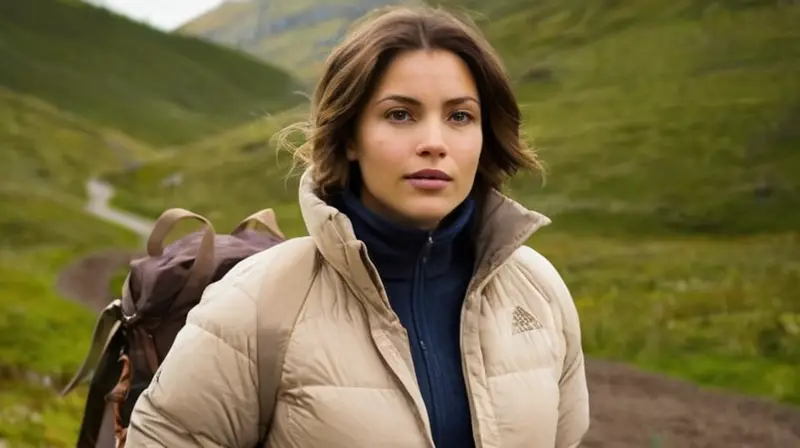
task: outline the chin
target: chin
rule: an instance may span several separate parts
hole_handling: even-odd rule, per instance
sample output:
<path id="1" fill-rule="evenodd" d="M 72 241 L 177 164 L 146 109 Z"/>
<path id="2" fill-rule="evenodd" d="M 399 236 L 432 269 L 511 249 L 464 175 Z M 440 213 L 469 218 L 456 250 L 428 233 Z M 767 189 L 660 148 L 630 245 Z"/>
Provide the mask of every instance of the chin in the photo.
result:
<path id="1" fill-rule="evenodd" d="M 418 223 L 437 223 L 441 221 L 451 213 L 458 204 L 452 206 L 439 203 L 437 204 L 412 204 L 407 209 L 405 214 L 409 220 Z"/>

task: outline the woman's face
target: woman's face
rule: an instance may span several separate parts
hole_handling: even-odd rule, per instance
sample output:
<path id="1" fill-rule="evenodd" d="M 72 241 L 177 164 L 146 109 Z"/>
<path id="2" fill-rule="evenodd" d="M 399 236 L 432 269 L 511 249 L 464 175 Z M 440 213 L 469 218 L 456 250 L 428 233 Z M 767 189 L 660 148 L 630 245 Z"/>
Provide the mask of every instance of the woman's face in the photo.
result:
<path id="1" fill-rule="evenodd" d="M 355 139 L 348 147 L 347 153 L 349 160 L 358 162 L 363 178 L 362 200 L 367 207 L 387 218 L 422 229 L 433 229 L 468 196 L 474 184 L 483 142 L 479 98 L 476 86 L 467 65 L 455 54 L 439 50 L 419 50 L 399 54 L 388 67 L 360 116 L 356 126 Z"/>

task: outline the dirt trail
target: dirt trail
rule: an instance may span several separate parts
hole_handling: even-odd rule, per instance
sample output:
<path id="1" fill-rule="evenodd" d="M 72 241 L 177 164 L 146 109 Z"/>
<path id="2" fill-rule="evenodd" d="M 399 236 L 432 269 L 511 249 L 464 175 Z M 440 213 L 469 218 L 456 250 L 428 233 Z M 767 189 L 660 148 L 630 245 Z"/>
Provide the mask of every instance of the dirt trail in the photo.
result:
<path id="1" fill-rule="evenodd" d="M 111 249 L 87 255 L 75 261 L 66 267 L 60 272 L 56 282 L 56 286 L 60 294 L 83 304 L 96 312 L 101 312 L 111 299 L 110 294 L 110 287 L 115 275 L 124 270 L 132 259 L 143 255 L 143 253 L 136 253 Z"/>
<path id="2" fill-rule="evenodd" d="M 589 360 L 587 366 L 592 412 L 591 429 L 582 447 L 632 448 L 636 447 L 683 448 L 695 447 L 778 448 L 800 447 L 800 409 L 784 406 L 750 397 L 702 389 L 692 384 L 641 371 L 625 365 L 594 360 Z"/>
<path id="3" fill-rule="evenodd" d="M 134 232 L 145 238 L 150 232 L 154 223 L 147 219 L 122 211 L 115 209 L 110 206 L 110 201 L 116 191 L 111 185 L 94 178 L 88 180 L 86 184 L 86 189 L 89 199 L 85 207 L 86 211 L 96 217 L 122 226 Z"/>
<path id="4" fill-rule="evenodd" d="M 614 448 L 688 448 L 692 447 L 713 448 L 779 448 L 800 447 L 800 408 L 792 408 L 753 398 L 706 390 L 688 383 L 641 371 L 626 365 L 589 359 L 587 366 L 591 402 L 592 426 L 582 446 L 589 448 L 605 447 Z M 134 257 L 140 255 L 117 250 L 111 250 L 92 254 L 75 262 L 63 270 L 56 284 L 63 295 L 82 302 L 97 312 L 108 302 L 109 287 L 114 275 Z M 86 187 L 94 191 L 86 211 L 123 225 L 145 237 L 151 225 L 146 220 L 110 209 L 107 204 L 114 190 L 99 182 Z"/>
<path id="5" fill-rule="evenodd" d="M 56 282 L 56 287 L 62 295 L 82 303 L 96 311 L 102 310 L 110 300 L 109 293 L 110 285 L 115 275 L 127 266 L 132 258 L 144 255 L 142 253 L 110 249 L 88 255 L 76 260 L 61 271 Z M 121 226 L 139 235 L 144 239 L 148 236 L 154 223 L 144 218 L 115 209 L 110 206 L 110 201 L 114 194 L 114 187 L 104 182 L 94 178 L 86 181 L 86 190 L 88 197 L 84 210 L 88 213 L 98 218 Z"/>

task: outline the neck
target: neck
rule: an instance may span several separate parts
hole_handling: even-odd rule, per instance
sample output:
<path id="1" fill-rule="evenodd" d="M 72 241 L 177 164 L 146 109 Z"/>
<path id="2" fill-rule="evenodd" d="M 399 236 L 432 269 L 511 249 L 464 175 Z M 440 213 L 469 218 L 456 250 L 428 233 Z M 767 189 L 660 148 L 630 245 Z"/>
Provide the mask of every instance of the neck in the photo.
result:
<path id="1" fill-rule="evenodd" d="M 469 229 L 472 221 L 474 206 L 473 200 L 468 198 L 443 220 L 441 225 L 433 230 L 425 230 L 408 226 L 386 218 L 368 209 L 354 192 L 347 190 L 340 195 L 337 206 L 351 221 L 356 237 L 365 243 L 369 257 L 381 277 L 387 279 L 410 278 L 418 261 L 425 256 L 431 274 L 443 273 L 455 258 L 465 256 L 472 246 Z"/>

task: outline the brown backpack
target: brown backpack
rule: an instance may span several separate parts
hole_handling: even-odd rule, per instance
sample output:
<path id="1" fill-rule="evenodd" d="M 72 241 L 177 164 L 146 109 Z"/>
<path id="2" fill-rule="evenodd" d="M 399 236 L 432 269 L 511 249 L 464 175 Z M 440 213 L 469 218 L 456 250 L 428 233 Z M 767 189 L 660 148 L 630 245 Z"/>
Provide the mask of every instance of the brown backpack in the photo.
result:
<path id="1" fill-rule="evenodd" d="M 262 210 L 246 218 L 228 235 L 218 235 L 208 219 L 184 209 L 174 208 L 164 212 L 156 222 L 147 242 L 147 256 L 130 262 L 130 270 L 123 285 L 121 298 L 113 301 L 103 310 L 97 321 L 88 354 L 79 370 L 61 393 L 66 395 L 93 372 L 77 443 L 78 448 L 124 447 L 130 415 L 139 396 L 149 384 L 157 369 L 170 349 L 178 332 L 185 323 L 188 312 L 199 302 L 206 287 L 221 278 L 238 263 L 248 257 L 285 241 L 271 209 Z M 163 248 L 164 240 L 177 222 L 186 218 L 196 219 L 204 224 L 204 229 L 189 234 Z M 279 312 L 284 315 L 267 319 L 274 328 L 292 325 L 301 305 L 300 300 L 290 300 Z M 271 418 L 271 404 L 261 402 L 262 418 Z M 276 391 L 260 391 L 261 401 L 273 400 Z M 260 224 L 267 232 L 261 232 L 248 228 L 252 224 Z M 282 365 L 282 360 L 264 360 L 260 354 L 260 362 Z M 284 356 L 279 350 L 264 356 Z M 278 374 L 266 371 L 265 376 Z"/>

